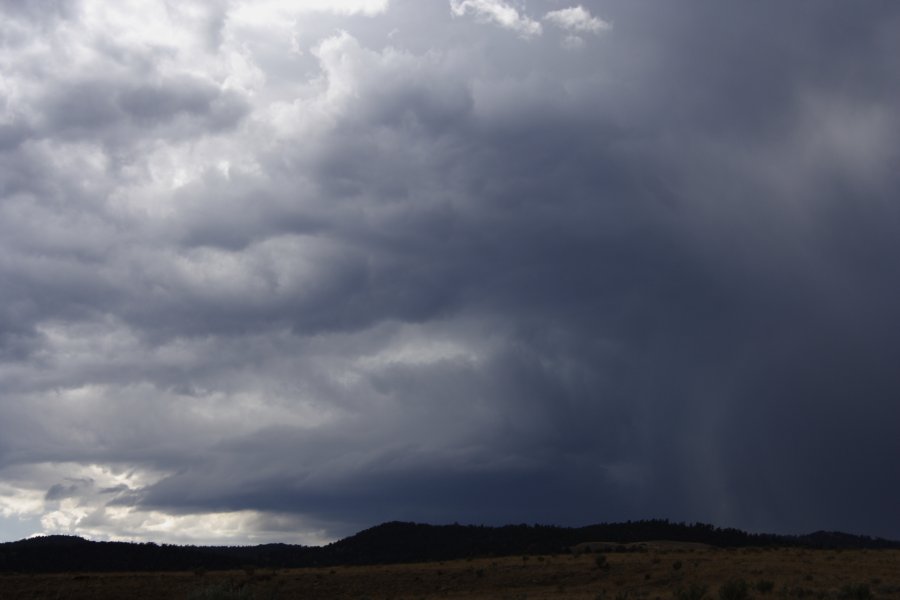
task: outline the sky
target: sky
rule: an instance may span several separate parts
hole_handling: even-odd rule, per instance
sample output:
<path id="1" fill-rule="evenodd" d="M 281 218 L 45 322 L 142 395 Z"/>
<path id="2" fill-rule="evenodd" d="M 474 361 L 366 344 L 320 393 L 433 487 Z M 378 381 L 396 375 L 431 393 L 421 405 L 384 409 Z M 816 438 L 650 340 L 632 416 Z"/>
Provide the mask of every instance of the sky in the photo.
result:
<path id="1" fill-rule="evenodd" d="M 564 0 L 0 0 L 0 541 L 60 532 L 89 538 L 198 544 L 325 543 L 388 520 L 478 524 L 539 523 L 565 526 L 656 517 L 783 534 L 835 530 L 900 539 L 900 368 L 900 2 L 876 1 Z"/>

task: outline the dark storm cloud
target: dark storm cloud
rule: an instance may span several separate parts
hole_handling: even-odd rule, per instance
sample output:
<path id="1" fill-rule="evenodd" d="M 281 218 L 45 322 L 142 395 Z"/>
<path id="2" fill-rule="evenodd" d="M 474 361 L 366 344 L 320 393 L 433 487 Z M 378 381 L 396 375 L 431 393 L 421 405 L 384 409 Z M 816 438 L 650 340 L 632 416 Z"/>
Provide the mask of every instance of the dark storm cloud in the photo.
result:
<path id="1" fill-rule="evenodd" d="M 95 535 L 140 535 L 140 520 L 116 521 L 114 509 L 195 517 L 240 511 L 264 513 L 253 527 L 282 520 L 338 536 L 385 519 L 482 522 L 535 521 L 570 523 L 661 516 L 783 532 L 835 528 L 900 538 L 900 523 L 888 502 L 900 488 L 889 461 L 900 452 L 895 434 L 900 383 L 889 358 L 900 336 L 897 271 L 898 110 L 897 8 L 876 2 L 850 10 L 836 3 L 679 4 L 585 3 L 586 10 L 614 26 L 573 46 L 556 27 L 524 39 L 500 22 L 398 1 L 381 17 L 351 21 L 358 30 L 308 40 L 318 68 L 279 103 L 265 96 L 294 80 L 310 56 L 275 59 L 260 35 L 234 52 L 235 14 L 215 20 L 215 43 L 209 43 L 209 14 L 197 26 L 204 51 L 228 53 L 229 82 L 160 66 L 148 81 L 137 61 L 114 77 L 83 71 L 41 85 L 34 110 L 0 128 L 4 219 L 0 329 L 3 381 L 0 463 L 23 485 L 30 464 L 112 465 L 109 472 L 41 473 L 32 479 L 42 498 L 100 507 L 79 527 Z M 519 13 L 537 22 L 561 3 L 530 2 Z M 245 65 L 255 43 L 264 77 Z M 432 33 L 404 32 L 411 14 Z M 384 29 L 392 45 L 366 44 Z"/>
<path id="2" fill-rule="evenodd" d="M 88 478 L 80 479 L 68 480 L 68 485 L 60 484 L 55 484 L 46 492 L 45 499 L 53 501 L 77 496 L 81 493 L 83 489 L 93 487 L 94 481 Z"/>

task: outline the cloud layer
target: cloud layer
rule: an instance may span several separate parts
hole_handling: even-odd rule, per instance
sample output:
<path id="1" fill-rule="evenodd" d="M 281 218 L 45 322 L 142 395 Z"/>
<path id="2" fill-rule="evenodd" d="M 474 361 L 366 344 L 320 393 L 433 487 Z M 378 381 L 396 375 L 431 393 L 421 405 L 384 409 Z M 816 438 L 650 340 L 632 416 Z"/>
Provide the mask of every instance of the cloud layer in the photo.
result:
<path id="1" fill-rule="evenodd" d="M 900 378 L 891 357 L 900 337 L 898 126 L 900 10 L 881 3 L 848 13 L 839 2 L 763 3 L 737 7 L 702 1 L 676 5 L 432 0 L 268 3 L 69 2 L 0 3 L 0 454 L 0 534 L 8 539 L 39 532 L 67 532 L 102 538 L 189 542 L 326 541 L 384 520 L 581 523 L 657 516 L 784 532 L 830 528 L 900 538 L 896 510 Z"/>
<path id="2" fill-rule="evenodd" d="M 540 23 L 522 14 L 514 7 L 501 0 L 450 0 L 451 10 L 455 16 L 464 16 L 471 13 L 480 21 L 492 22 L 511 30 L 526 38 L 542 34 L 542 28 Z"/>

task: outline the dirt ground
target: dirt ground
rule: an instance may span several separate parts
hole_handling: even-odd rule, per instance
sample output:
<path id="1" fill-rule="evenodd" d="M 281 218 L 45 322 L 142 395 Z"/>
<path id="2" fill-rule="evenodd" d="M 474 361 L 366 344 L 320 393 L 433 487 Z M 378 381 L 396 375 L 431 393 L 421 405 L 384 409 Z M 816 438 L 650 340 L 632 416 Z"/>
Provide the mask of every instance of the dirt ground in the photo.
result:
<path id="1" fill-rule="evenodd" d="M 21 575 L 0 573 L 0 599 L 78 599 L 273 600 L 279 599 L 414 600 L 442 599 L 505 600 L 847 600 L 900 599 L 900 551 L 845 551 L 781 549 L 662 549 L 641 552 L 493 558 L 403 565 L 272 570 L 254 569 L 225 572 Z"/>

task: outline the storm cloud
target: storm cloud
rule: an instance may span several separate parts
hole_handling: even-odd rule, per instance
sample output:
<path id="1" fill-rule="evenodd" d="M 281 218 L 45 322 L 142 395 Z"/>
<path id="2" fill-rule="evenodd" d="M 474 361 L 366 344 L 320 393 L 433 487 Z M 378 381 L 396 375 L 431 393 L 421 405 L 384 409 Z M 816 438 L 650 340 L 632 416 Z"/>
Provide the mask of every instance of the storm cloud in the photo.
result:
<path id="1" fill-rule="evenodd" d="M 900 7 L 888 2 L 717 3 L 405 0 L 326 2 L 80 2 L 0 3 L 0 537 L 62 532 L 97 538 L 205 543 L 324 542 L 383 521 L 574 524 L 657 517 L 787 533 L 832 529 L 898 538 L 900 376 L 894 355 L 900 339 L 900 108 Z"/>

